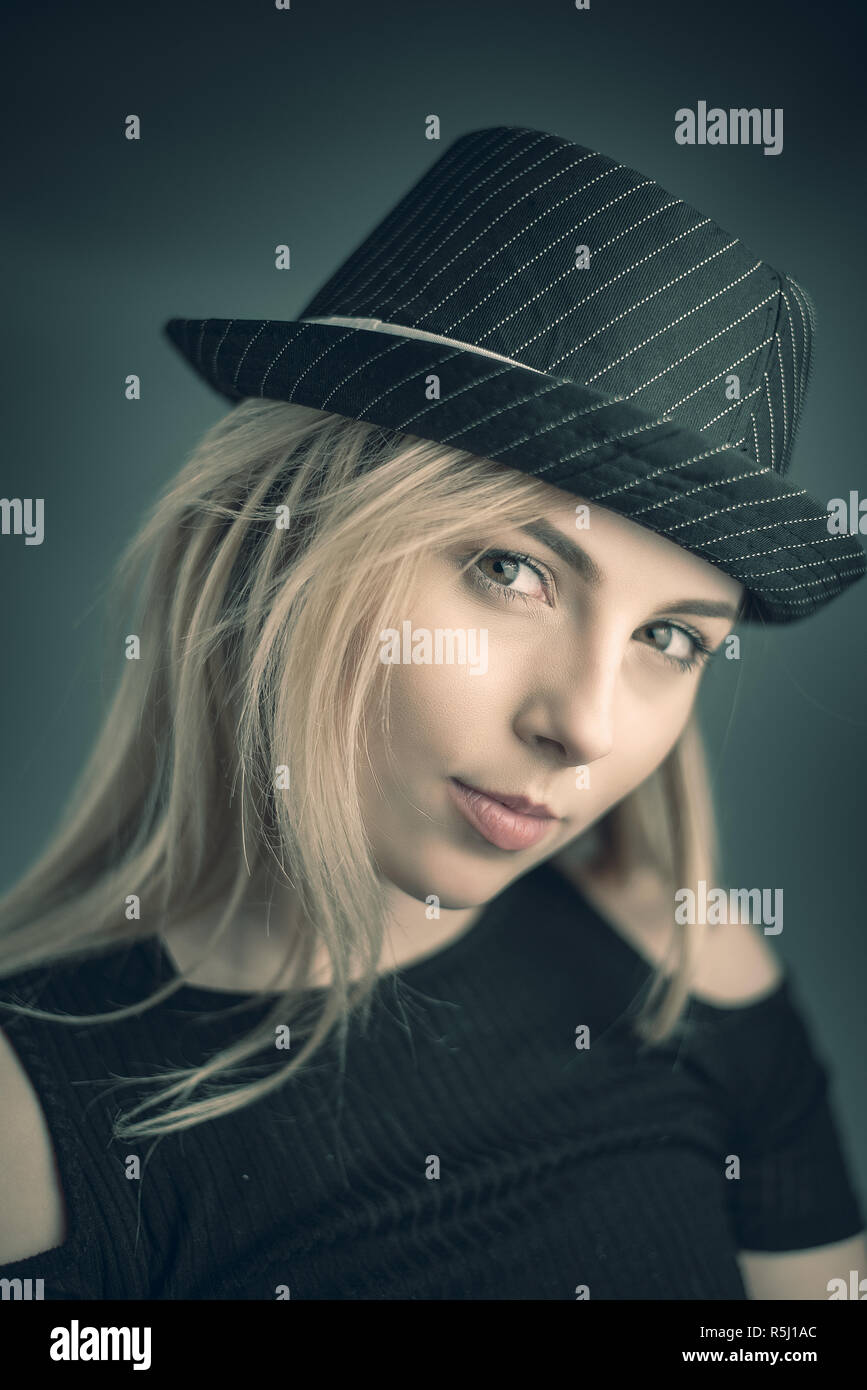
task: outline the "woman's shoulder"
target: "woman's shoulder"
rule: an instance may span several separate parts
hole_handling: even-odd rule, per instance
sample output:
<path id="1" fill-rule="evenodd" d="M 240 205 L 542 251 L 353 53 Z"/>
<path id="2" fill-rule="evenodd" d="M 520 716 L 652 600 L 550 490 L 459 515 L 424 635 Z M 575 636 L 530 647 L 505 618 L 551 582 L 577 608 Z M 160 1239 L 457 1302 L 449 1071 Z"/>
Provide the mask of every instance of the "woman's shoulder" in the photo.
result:
<path id="1" fill-rule="evenodd" d="M 3 1123 L 0 1127 L 0 1266 L 40 1254 L 61 1244 L 65 1235 L 65 1207 L 57 1170 L 54 1147 L 41 1103 L 27 1072 L 5 1030 L 0 1025 L 0 1094 L 3 1098 Z"/>
<path id="2" fill-rule="evenodd" d="M 587 865 L 562 859 L 555 866 L 617 934 L 654 968 L 664 963 L 672 949 L 676 930 L 673 895 L 661 876 L 650 867 L 635 872 L 628 881 L 592 874 Z M 743 1008 L 776 991 L 784 977 L 783 966 L 760 929 L 747 921 L 708 926 L 695 966 L 691 992 L 697 998 L 718 1007 Z"/>

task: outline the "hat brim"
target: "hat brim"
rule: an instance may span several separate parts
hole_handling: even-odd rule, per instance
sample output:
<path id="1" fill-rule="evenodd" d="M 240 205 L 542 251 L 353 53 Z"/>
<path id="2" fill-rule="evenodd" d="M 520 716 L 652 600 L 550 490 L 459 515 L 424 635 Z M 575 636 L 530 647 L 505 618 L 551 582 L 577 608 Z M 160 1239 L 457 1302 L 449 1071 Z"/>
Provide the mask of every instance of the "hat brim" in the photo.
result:
<path id="1" fill-rule="evenodd" d="M 580 384 L 448 344 L 376 331 L 313 322 L 173 318 L 164 327 L 168 338 L 201 377 L 232 404 L 249 396 L 286 400 L 449 445 L 510 466 L 657 532 L 739 580 L 752 596 L 745 620 L 785 624 L 809 616 L 867 572 L 867 557 L 856 536 L 830 532 L 828 508 L 770 467 L 759 467 L 748 454 Z M 428 401 L 424 389 L 431 373 L 439 377 L 442 396 Z"/>

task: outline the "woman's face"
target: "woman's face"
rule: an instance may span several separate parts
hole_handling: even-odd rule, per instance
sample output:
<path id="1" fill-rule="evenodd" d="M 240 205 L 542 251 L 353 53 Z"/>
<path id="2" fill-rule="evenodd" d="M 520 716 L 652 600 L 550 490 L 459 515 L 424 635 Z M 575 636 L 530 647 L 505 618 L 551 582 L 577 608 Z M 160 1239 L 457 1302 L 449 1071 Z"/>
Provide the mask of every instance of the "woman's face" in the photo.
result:
<path id="1" fill-rule="evenodd" d="M 587 528 L 576 528 L 576 501 L 552 486 L 550 511 L 542 522 L 477 536 L 430 560 L 418 599 L 391 619 L 396 640 L 379 639 L 379 649 L 393 660 L 388 752 L 379 721 L 371 721 L 368 764 L 360 768 L 364 819 L 380 872 L 397 888 L 419 901 L 435 893 L 444 909 L 485 903 L 515 879 L 565 846 L 646 779 L 669 753 L 690 715 L 704 665 L 701 643 L 715 652 L 732 628 L 743 588 L 736 580 L 656 533 L 591 504 Z M 482 792 L 524 797 L 549 809 L 552 818 L 517 816 Z M 461 574 L 460 567 L 483 545 L 488 552 Z M 414 649 L 424 660 L 406 661 Z"/>

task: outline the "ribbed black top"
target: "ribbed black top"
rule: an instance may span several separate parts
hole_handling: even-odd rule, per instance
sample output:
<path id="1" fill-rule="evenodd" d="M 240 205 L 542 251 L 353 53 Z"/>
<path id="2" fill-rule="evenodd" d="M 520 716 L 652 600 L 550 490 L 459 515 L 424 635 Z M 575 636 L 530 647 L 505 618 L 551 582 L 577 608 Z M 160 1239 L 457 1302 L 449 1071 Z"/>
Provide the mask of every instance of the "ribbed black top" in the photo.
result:
<path id="1" fill-rule="evenodd" d="M 274 999 L 260 996 L 246 1013 L 223 1016 L 223 1007 L 251 997 L 186 986 L 166 1003 L 120 1023 L 70 1027 L 0 1014 L 44 1107 L 67 1203 L 68 1233 L 61 1247 L 0 1267 L 0 1278 L 43 1278 L 45 1298 L 142 1299 L 323 1299 L 568 1299 L 584 1285 L 591 1299 L 744 1299 L 736 1250 L 782 1251 L 827 1244 L 859 1233 L 865 1224 L 829 1104 L 830 1068 L 814 1048 L 789 977 L 756 1003 L 727 1009 L 693 999 L 675 1037 L 660 1048 L 641 1047 L 626 1026 L 653 969 L 550 865 L 542 864 L 504 890 L 456 942 L 382 980 L 368 1031 L 353 1023 L 342 1087 L 333 1039 L 298 1076 L 263 1101 L 156 1142 L 113 1142 L 110 1119 L 152 1090 L 111 1087 L 111 1080 L 201 1061 L 259 1020 Z M 3 996 L 83 1014 L 139 999 L 176 972 L 157 941 L 148 941 L 72 965 L 63 963 L 4 982 Z M 142 1158 L 142 1178 L 127 1178 L 126 1159 L 136 1152 Z M 589 1025 L 590 1048 L 576 1048 L 576 1028 Z M 280 1066 L 288 1054 L 275 1048 L 261 1066 Z"/>

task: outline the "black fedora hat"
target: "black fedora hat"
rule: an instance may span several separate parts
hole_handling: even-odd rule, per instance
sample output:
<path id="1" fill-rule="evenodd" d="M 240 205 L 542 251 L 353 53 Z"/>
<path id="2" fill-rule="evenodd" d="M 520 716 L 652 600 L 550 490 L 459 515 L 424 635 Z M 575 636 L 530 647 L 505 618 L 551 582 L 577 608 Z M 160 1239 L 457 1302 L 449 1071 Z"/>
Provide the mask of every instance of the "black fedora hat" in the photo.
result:
<path id="1" fill-rule="evenodd" d="M 819 609 L 867 572 L 867 558 L 856 536 L 830 531 L 828 507 L 788 480 L 788 468 L 813 362 L 814 308 L 809 295 L 795 279 L 758 259 L 738 238 L 643 174 L 567 139 L 525 128 L 497 127 L 475 130 L 455 140 L 324 284 L 296 320 L 172 318 L 164 331 L 197 372 L 230 402 L 256 396 L 292 401 L 470 451 L 510 466 L 653 529 L 738 579 L 749 593 L 748 621 L 790 623 Z"/>

